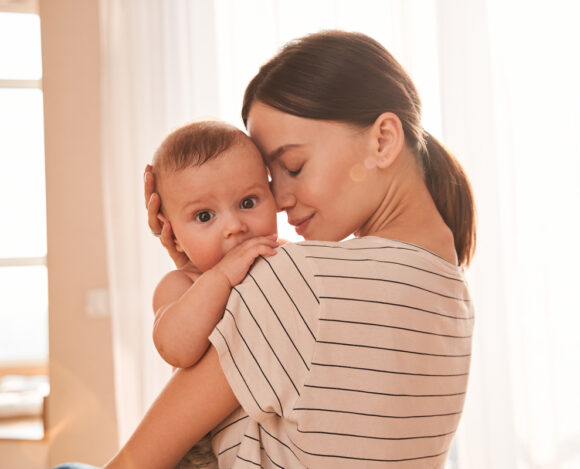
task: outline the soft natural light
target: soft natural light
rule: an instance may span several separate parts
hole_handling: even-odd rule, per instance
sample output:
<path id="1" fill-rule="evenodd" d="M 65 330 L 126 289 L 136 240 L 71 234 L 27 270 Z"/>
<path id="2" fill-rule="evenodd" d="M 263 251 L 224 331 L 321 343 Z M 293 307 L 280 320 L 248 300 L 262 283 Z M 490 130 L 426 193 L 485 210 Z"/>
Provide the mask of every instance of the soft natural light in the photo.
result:
<path id="1" fill-rule="evenodd" d="M 44 158 L 42 92 L 37 89 L 0 89 L 0 151 L 2 155 L 0 162 L 0 198 L 2 218 L 12 229 L 0 229 L 0 257 L 16 257 L 45 256 L 46 250 Z"/>
<path id="2" fill-rule="evenodd" d="M 41 68 L 40 23 L 38 15 L 17 13 L 0 13 L 0 217 L 3 221 L 3 228 L 0 232 L 0 364 L 21 364 L 25 362 L 46 360 L 48 356 L 48 322 L 47 273 L 45 259 L 47 249 L 46 228 L 44 149 L 43 94 L 40 88 Z"/>
<path id="3" fill-rule="evenodd" d="M 287 40 L 324 29 L 337 28 L 366 33 L 381 42 L 402 64 L 415 82 L 423 103 L 423 128 L 443 140 L 464 166 L 473 184 L 478 212 L 478 250 L 467 273 L 476 309 L 471 375 L 465 408 L 449 460 L 462 469 L 533 469 L 569 469 L 580 465 L 580 405 L 575 393 L 579 386 L 580 354 L 574 352 L 580 314 L 575 295 L 580 257 L 575 241 L 580 237 L 580 188 L 580 53 L 579 4 L 564 0 L 490 0 L 443 2 L 432 0 L 335 0 L 305 1 L 264 0 L 164 3 L 163 18 L 157 23 L 158 9 L 136 8 L 128 17 L 115 0 L 103 0 L 110 8 L 104 27 L 115 46 L 105 52 L 109 108 L 105 113 L 106 131 L 121 143 L 106 153 L 109 180 L 127 181 L 139 174 L 165 132 L 191 119 L 211 115 L 241 125 L 240 110 L 244 88 L 257 71 Z M 112 190 L 126 206 L 110 205 L 109 217 L 116 222 L 131 216 L 142 203 L 142 187 L 137 183 L 133 200 L 127 201 L 125 186 L 119 182 Z M 134 321 L 125 314 L 133 305 L 125 302 L 114 317 L 123 330 L 134 331 Z M 279 236 L 291 240 L 300 240 L 282 213 L 279 217 Z M 128 225 L 117 233 L 118 252 L 129 252 L 134 244 L 123 244 L 127 231 L 136 229 Z M 128 155 L 133 150 L 130 170 L 120 178 L 117 162 Z M 143 355 L 140 344 L 134 347 L 120 335 L 115 339 L 124 351 L 135 349 L 135 357 Z M 119 40 L 127 30 L 146 31 L 134 44 Z M 135 121 L 139 124 L 134 136 L 120 134 L 119 129 L 129 129 Z M 147 246 L 132 262 L 137 263 L 153 249 Z M 135 385 L 150 383 L 146 370 Z M 124 416 L 137 422 L 140 413 L 128 411 Z M 122 64 L 136 63 L 136 69 L 124 73 Z M 125 409 L 135 400 L 134 396 L 125 395 Z M 151 97 L 165 97 L 161 106 Z M 142 109 L 152 109 L 150 116 L 143 116 Z M 135 85 L 134 74 L 145 78 Z M 120 261 L 118 268 L 122 272 L 128 267 Z M 125 377 L 133 361 L 127 359 Z M 132 231 L 131 241 L 142 232 Z M 155 23 L 159 29 L 143 27 Z"/>
<path id="4" fill-rule="evenodd" d="M 0 284 L 1 298 L 0 325 L 0 362 L 16 363 L 34 360 L 45 359 L 48 355 L 48 320 L 47 307 L 48 301 L 46 287 L 47 277 L 46 266 L 30 266 L 28 267 L 6 267 L 0 268 Z"/>
<path id="5" fill-rule="evenodd" d="M 38 15 L 17 13 L 0 13 L 0 80 L 15 79 L 40 79 L 42 75 L 40 40 L 40 23 Z"/>

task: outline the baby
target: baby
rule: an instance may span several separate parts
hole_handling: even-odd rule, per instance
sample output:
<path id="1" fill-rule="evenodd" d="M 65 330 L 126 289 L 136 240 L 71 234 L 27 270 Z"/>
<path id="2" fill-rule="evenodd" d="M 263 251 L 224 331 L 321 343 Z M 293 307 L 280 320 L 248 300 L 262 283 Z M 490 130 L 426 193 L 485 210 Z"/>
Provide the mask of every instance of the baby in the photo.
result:
<path id="1" fill-rule="evenodd" d="M 176 249 L 186 255 L 189 261 L 185 266 L 166 274 L 156 287 L 153 298 L 155 317 L 153 332 L 155 346 L 164 360 L 175 367 L 185 368 L 197 363 L 209 346 L 209 335 L 223 314 L 232 287 L 240 283 L 257 257 L 274 255 L 277 245 L 276 205 L 269 186 L 268 176 L 259 151 L 248 136 L 240 130 L 224 122 L 207 120 L 190 123 L 178 129 L 167 136 L 154 155 L 152 168 L 161 202 L 160 219 L 172 228 Z M 188 454 L 179 467 L 214 467 L 215 461 L 207 437 Z"/>

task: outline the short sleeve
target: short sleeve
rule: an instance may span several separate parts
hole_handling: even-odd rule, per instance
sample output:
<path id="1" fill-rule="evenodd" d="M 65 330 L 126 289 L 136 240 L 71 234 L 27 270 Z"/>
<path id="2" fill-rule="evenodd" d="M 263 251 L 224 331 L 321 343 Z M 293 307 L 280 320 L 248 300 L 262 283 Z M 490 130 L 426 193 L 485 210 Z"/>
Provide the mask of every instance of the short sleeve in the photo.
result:
<path id="1" fill-rule="evenodd" d="M 233 288 L 223 317 L 210 336 L 210 340 L 218 352 L 221 366 L 231 387 L 243 408 L 253 420 L 260 422 L 272 415 L 287 416 L 298 398 L 310 370 L 311 357 L 314 349 L 319 310 L 319 300 L 315 291 L 315 281 L 308 262 L 303 255 L 299 245 L 287 244 L 278 249 L 277 255 L 259 259 L 241 284 Z"/>

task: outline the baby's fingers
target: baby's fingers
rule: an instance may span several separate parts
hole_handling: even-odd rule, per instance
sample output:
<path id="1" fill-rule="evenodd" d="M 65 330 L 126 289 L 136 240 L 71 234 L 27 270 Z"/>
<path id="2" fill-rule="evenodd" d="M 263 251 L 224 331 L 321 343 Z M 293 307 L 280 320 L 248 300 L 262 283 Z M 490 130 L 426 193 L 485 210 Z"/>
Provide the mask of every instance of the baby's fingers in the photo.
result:
<path id="1" fill-rule="evenodd" d="M 258 244 L 255 249 L 256 253 L 254 257 L 258 257 L 262 255 L 267 257 L 275 255 L 277 252 L 275 249 L 278 245 L 272 246 L 265 244 Z"/>

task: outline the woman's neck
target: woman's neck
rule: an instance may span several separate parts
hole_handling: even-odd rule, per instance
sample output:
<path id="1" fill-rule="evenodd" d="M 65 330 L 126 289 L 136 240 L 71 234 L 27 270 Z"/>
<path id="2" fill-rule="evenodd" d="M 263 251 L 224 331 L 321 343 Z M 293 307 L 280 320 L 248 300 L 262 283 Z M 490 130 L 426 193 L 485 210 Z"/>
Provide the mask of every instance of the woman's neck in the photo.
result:
<path id="1" fill-rule="evenodd" d="M 457 256 L 454 245 L 453 234 L 440 215 L 423 179 L 421 172 L 411 152 L 405 149 L 389 168 L 384 171 L 385 193 L 376 211 L 355 234 L 359 237 L 366 236 L 377 236 L 407 242 L 424 248 L 442 257 L 451 263 L 457 264 Z"/>

